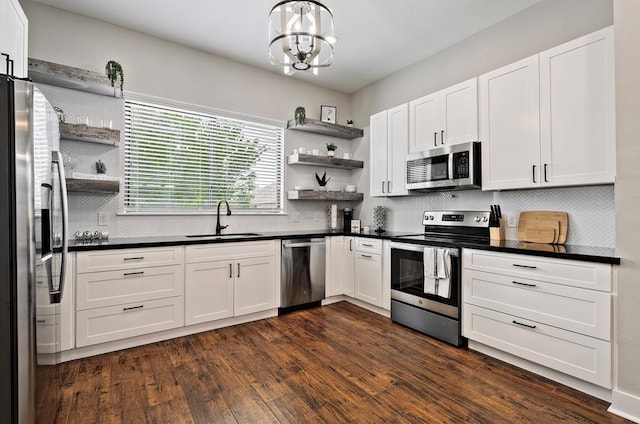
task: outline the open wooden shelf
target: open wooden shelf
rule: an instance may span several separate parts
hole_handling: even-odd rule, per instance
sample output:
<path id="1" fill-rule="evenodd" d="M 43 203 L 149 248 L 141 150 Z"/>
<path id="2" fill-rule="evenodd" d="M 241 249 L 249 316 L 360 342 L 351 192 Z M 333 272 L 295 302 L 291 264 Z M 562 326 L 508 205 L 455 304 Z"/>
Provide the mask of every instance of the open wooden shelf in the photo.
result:
<path id="1" fill-rule="evenodd" d="M 353 193 L 333 191 L 324 191 L 302 190 L 301 191 L 293 190 L 287 193 L 288 200 L 308 200 L 331 201 L 363 201 L 363 193 Z"/>
<path id="2" fill-rule="evenodd" d="M 28 58 L 28 75 L 34 82 L 92 93 L 102 95 L 113 97 L 121 97 L 121 91 L 119 87 L 112 87 L 108 78 L 103 74 L 96 72 L 32 58 Z"/>
<path id="3" fill-rule="evenodd" d="M 324 156 L 305 154 L 298 154 L 300 153 L 288 156 L 288 165 L 305 165 L 326 167 L 330 168 L 351 169 L 358 169 L 363 168 L 363 162 L 358 160 L 346 159 Z"/>
<path id="4" fill-rule="evenodd" d="M 114 180 L 100 180 L 88 179 L 70 178 L 66 178 L 67 191 L 70 192 L 98 193 L 105 194 L 115 194 L 120 192 L 120 181 Z"/>
<path id="5" fill-rule="evenodd" d="M 118 146 L 120 142 L 120 130 L 116 129 L 105 128 L 88 126 L 83 124 L 79 124 L 59 123 L 60 135 L 61 139 L 88 142 Z"/>
<path id="6" fill-rule="evenodd" d="M 306 132 L 322 135 L 346 139 L 352 139 L 364 136 L 363 135 L 363 130 L 358 128 L 324 122 L 319 120 L 305 118 L 303 125 L 296 125 L 296 120 L 291 120 L 287 122 L 287 129 Z"/>

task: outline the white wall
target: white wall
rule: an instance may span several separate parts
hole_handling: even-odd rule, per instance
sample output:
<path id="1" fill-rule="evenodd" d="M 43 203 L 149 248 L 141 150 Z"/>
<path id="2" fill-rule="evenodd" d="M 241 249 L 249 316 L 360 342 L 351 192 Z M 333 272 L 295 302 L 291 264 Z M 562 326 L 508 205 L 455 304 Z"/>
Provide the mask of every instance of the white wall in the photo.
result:
<path id="1" fill-rule="evenodd" d="M 351 117 L 350 97 L 346 94 L 312 85 L 276 73 L 262 70 L 97 20 L 74 14 L 27 0 L 20 1 L 30 22 L 29 55 L 35 58 L 96 71 L 102 73 L 107 60 L 116 60 L 122 64 L 125 75 L 125 90 L 234 112 L 282 121 L 293 118 L 295 107 L 304 106 L 309 117 L 319 117 L 321 104 L 337 106 L 339 117 Z M 71 218 L 70 231 L 107 229 L 115 237 L 211 232 L 215 227 L 215 219 L 211 216 L 169 217 L 116 215 L 122 203 L 118 196 L 72 194 L 70 198 Z M 230 226 L 228 231 L 263 231 L 285 229 L 327 228 L 327 216 L 324 204 L 285 201 L 288 215 L 263 217 L 233 215 L 224 219 Z M 81 145 L 77 142 L 63 142 L 62 150 L 71 151 L 79 162 L 78 171 L 90 171 L 97 158 L 107 158 L 109 174 L 121 165 L 114 151 L 95 145 Z M 286 131 L 285 154 L 300 146 L 324 150 L 325 137 L 290 131 Z M 300 183 L 312 183 L 314 172 L 322 169 L 306 167 L 297 168 L 285 166 L 285 190 Z M 78 96 L 88 103 L 99 96 L 79 95 L 71 90 L 51 89 L 46 94 L 56 91 L 64 109 L 71 106 L 63 98 Z M 348 171 L 329 171 L 335 188 L 348 183 Z M 97 212 L 107 212 L 110 226 L 97 227 Z M 351 145 L 338 139 L 339 153 L 350 152 Z M 95 107 L 87 107 L 95 123 L 101 118 Z M 301 216 L 301 223 L 292 223 L 294 213 Z M 70 112 L 68 117 L 71 121 L 77 112 Z"/>
<path id="2" fill-rule="evenodd" d="M 640 422 L 640 309 L 638 304 L 640 297 L 640 227 L 638 221 L 638 211 L 640 207 L 640 191 L 637 186 L 640 181 L 640 137 L 640 56 L 638 42 L 640 38 L 640 3 L 636 0 L 614 0 L 616 51 L 617 176 L 615 192 L 617 231 L 617 252 L 623 260 L 618 270 L 615 325 L 616 333 L 617 390 L 614 394 L 613 408 L 635 416 L 635 421 Z"/>

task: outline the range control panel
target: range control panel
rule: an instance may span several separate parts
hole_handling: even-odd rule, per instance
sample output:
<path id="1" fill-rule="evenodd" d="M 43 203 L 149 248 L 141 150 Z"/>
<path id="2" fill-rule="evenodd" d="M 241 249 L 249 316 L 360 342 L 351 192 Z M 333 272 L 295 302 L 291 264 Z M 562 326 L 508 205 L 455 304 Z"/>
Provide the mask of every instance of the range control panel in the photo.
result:
<path id="1" fill-rule="evenodd" d="M 482 227 L 489 227 L 489 221 L 490 211 L 425 211 L 423 214 L 423 219 L 422 224 L 432 226 L 449 226 Z"/>

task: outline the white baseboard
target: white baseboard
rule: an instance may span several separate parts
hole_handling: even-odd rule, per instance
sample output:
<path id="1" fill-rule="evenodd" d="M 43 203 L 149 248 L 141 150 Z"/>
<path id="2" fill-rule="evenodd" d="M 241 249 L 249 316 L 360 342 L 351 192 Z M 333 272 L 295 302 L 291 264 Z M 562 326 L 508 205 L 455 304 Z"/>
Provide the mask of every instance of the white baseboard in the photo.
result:
<path id="1" fill-rule="evenodd" d="M 636 423 L 640 423 L 640 397 L 614 389 L 612 393 L 612 402 L 607 411 Z"/>

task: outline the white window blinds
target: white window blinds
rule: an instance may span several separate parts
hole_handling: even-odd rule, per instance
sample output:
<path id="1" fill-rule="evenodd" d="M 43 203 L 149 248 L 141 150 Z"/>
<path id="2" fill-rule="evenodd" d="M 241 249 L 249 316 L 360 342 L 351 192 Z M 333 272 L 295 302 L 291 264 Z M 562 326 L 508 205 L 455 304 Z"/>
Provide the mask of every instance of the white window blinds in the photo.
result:
<path id="1" fill-rule="evenodd" d="M 164 213 L 209 212 L 222 200 L 228 200 L 234 213 L 250 212 L 279 213 L 283 211 L 283 129 L 275 126 L 233 118 L 187 110 L 135 100 L 125 99 L 124 185 L 124 212 L 153 212 Z"/>

